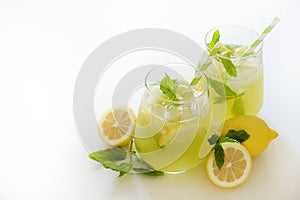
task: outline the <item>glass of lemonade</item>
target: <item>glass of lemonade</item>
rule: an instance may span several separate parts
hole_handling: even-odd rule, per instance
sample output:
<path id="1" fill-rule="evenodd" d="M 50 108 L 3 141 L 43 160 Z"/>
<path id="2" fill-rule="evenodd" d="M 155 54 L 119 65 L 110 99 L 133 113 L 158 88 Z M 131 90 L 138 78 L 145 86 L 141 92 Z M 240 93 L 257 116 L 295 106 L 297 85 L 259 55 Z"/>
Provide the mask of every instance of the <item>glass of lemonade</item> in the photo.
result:
<path id="1" fill-rule="evenodd" d="M 257 39 L 258 35 L 257 33 L 246 28 L 235 26 L 223 26 L 209 31 L 206 35 L 205 42 L 208 52 L 212 52 L 212 48 L 208 45 L 212 39 L 215 31 L 219 29 L 220 35 L 219 42 L 223 45 L 210 66 L 206 70 L 205 72 L 209 78 L 223 83 L 225 87 L 225 91 L 227 95 L 226 100 L 226 118 L 228 118 L 239 115 L 250 114 L 257 114 L 261 109 L 263 102 L 263 87 L 264 89 L 263 74 L 262 49 L 262 43 L 256 48 L 255 52 L 248 55 L 245 54 L 251 43 Z M 237 73 L 236 76 L 229 75 L 220 59 L 229 59 L 234 64 Z M 234 92 L 234 95 L 228 95 L 227 92 L 228 88 Z M 216 74 L 221 74 L 220 76 L 216 76 Z M 228 55 L 225 58 L 224 55 Z"/>
<path id="2" fill-rule="evenodd" d="M 193 88 L 189 85 L 191 81 L 195 76 L 196 68 L 187 64 L 170 64 L 166 65 L 153 67 L 148 73 L 145 79 L 145 91 L 140 104 L 136 125 L 134 137 L 135 148 L 141 158 L 149 164 L 155 169 L 170 173 L 178 173 L 183 172 L 198 165 L 211 150 L 212 146 L 207 144 L 207 138 L 212 132 L 210 128 L 211 120 L 211 101 L 209 97 L 207 76 L 203 73 L 199 72 L 200 81 Z M 161 81 L 167 75 L 175 85 L 175 92 L 177 100 L 171 100 L 170 97 L 161 90 Z"/>

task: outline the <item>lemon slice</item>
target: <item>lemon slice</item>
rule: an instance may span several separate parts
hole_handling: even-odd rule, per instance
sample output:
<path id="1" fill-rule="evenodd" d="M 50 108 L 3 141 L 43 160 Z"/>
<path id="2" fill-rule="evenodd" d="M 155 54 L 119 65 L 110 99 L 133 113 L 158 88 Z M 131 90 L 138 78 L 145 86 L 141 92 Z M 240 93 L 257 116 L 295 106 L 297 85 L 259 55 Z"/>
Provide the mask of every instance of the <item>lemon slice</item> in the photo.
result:
<path id="1" fill-rule="evenodd" d="M 247 179 L 252 167 L 252 160 L 250 155 L 246 148 L 242 145 L 237 143 L 226 142 L 221 144 L 224 150 L 225 157 L 223 166 L 222 166 L 221 170 L 217 167 L 214 154 L 212 151 L 207 158 L 206 168 L 209 179 L 215 184 L 220 187 L 226 188 L 230 188 L 235 187 L 243 183 Z"/>
<path id="2" fill-rule="evenodd" d="M 247 48 L 247 46 L 245 45 L 242 46 L 236 49 L 236 50 L 234 54 L 235 57 L 241 56 L 246 52 Z"/>
<path id="3" fill-rule="evenodd" d="M 164 126 L 162 130 L 160 132 L 160 136 L 158 140 L 158 143 L 160 147 L 163 147 L 169 144 L 175 137 L 179 128 L 180 123 L 175 124 L 174 122 L 173 126 L 167 127 L 168 126 Z"/>
<path id="4" fill-rule="evenodd" d="M 152 119 L 150 115 L 149 111 L 148 111 L 144 108 L 140 108 L 138 115 L 137 122 L 136 120 L 136 125 L 139 126 L 144 127 L 149 126 L 152 121 Z"/>
<path id="5" fill-rule="evenodd" d="M 98 134 L 101 139 L 107 144 L 113 146 L 123 146 L 127 145 L 132 138 L 134 130 L 136 117 L 132 109 L 126 106 L 116 106 L 118 107 L 111 108 L 102 114 L 98 124 Z"/>

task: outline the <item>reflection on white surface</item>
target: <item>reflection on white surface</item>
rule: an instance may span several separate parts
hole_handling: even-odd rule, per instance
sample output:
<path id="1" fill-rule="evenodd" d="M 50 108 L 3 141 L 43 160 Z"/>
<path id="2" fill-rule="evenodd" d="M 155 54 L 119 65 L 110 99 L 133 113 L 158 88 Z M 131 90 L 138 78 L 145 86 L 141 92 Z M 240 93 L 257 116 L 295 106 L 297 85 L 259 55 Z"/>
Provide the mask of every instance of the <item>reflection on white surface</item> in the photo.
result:
<path id="1" fill-rule="evenodd" d="M 112 199 L 186 199 L 184 198 L 193 199 L 221 199 L 228 200 L 242 198 L 244 200 L 263 199 L 277 199 L 284 198 L 296 200 L 299 196 L 296 192 L 299 186 L 288 183 L 297 181 L 294 173 L 300 173 L 298 172 L 290 173 L 291 168 L 300 166 L 295 159 L 296 154 L 290 151 L 283 151 L 282 149 L 288 150 L 289 144 L 282 140 L 278 139 L 278 141 L 273 141 L 265 152 L 253 159 L 253 168 L 249 177 L 244 184 L 236 188 L 230 189 L 223 189 L 216 186 L 207 178 L 205 171 L 205 164 L 203 163 L 199 166 L 185 173 L 174 175 L 168 175 L 161 177 L 151 177 L 143 175 L 136 175 L 131 174 L 122 178 L 116 178 L 114 187 L 111 191 Z"/>

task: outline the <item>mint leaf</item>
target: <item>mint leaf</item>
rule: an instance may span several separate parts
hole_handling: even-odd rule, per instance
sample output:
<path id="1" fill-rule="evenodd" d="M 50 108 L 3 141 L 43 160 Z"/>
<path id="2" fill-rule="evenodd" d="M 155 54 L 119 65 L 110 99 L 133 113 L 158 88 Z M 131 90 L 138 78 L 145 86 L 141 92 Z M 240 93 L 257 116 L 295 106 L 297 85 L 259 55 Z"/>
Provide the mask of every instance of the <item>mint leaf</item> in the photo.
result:
<path id="1" fill-rule="evenodd" d="M 228 51 L 229 49 L 230 55 L 234 54 L 236 50 L 236 46 L 234 45 L 224 45 L 224 46 Z M 238 47 L 239 47 L 239 46 L 238 45 Z"/>
<path id="2" fill-rule="evenodd" d="M 149 176 L 163 176 L 164 174 L 164 172 L 156 170 L 149 164 L 146 162 L 135 153 L 137 152 L 132 152 L 132 155 L 135 157 L 137 165 L 136 163 L 136 166 L 138 167 L 134 167 L 133 170 L 136 172 L 142 173 Z"/>
<path id="3" fill-rule="evenodd" d="M 125 161 L 125 160 L 127 156 L 127 152 L 121 148 L 119 147 L 114 147 L 109 149 L 103 150 L 99 150 L 89 154 L 89 158 L 91 158 L 91 159 L 101 163 L 105 168 L 110 169 L 114 171 L 118 171 L 119 173 L 119 177 L 120 177 L 127 173 L 131 170 L 133 163 L 129 162 L 131 163 L 122 162 L 124 163 L 118 163 L 121 161 Z"/>
<path id="4" fill-rule="evenodd" d="M 237 97 L 239 98 L 236 98 L 233 104 L 231 111 L 234 116 L 243 115 L 245 114 L 245 111 L 244 104 L 241 97 Z"/>
<path id="5" fill-rule="evenodd" d="M 164 172 L 155 170 L 156 171 L 151 171 L 143 173 L 144 174 L 150 176 L 162 176 L 166 174 Z"/>
<path id="6" fill-rule="evenodd" d="M 239 130 L 237 131 L 233 130 L 229 130 L 226 135 L 226 137 L 228 137 L 236 140 L 241 143 L 245 141 L 250 138 L 250 135 L 244 130 Z"/>
<path id="7" fill-rule="evenodd" d="M 214 153 L 216 164 L 219 169 L 221 169 L 224 163 L 224 158 L 225 156 L 223 146 L 222 148 L 221 144 L 217 144 L 214 148 Z"/>
<path id="8" fill-rule="evenodd" d="M 176 88 L 178 87 L 178 83 L 176 79 L 173 79 L 173 80 L 167 75 L 169 74 L 165 74 L 164 78 L 161 81 L 160 85 L 160 89 L 163 93 L 164 94 L 170 98 L 170 99 L 174 101 L 178 101 L 178 98 L 176 96 Z"/>
<path id="9" fill-rule="evenodd" d="M 219 58 L 221 61 L 226 71 L 230 76 L 234 76 L 235 77 L 237 76 L 237 72 L 236 68 L 232 62 L 229 58 L 225 58 L 219 57 Z"/>
<path id="10" fill-rule="evenodd" d="M 216 144 L 217 143 L 219 138 L 218 135 L 214 134 L 208 139 L 209 144 L 212 145 Z"/>
<path id="11" fill-rule="evenodd" d="M 150 170 L 146 168 L 141 168 L 141 167 L 139 168 L 133 168 L 134 171 L 140 173 L 142 173 L 149 176 L 161 176 L 165 175 L 164 172 L 156 170 L 152 169 L 154 170 Z"/>
<path id="12" fill-rule="evenodd" d="M 213 56 L 219 53 L 221 47 L 216 47 L 218 48 L 213 48 L 210 53 L 209 56 Z"/>
<path id="13" fill-rule="evenodd" d="M 111 169 L 111 170 L 119 172 L 119 177 L 123 176 L 124 175 L 129 172 L 132 168 L 132 163 L 126 163 L 116 164 L 115 162 L 109 161 L 106 161 L 102 162 L 103 167 L 108 168 L 106 169 Z"/>
<path id="14" fill-rule="evenodd" d="M 103 162 L 108 160 L 111 161 L 120 161 L 126 159 L 127 154 L 128 153 L 121 148 L 119 147 L 112 147 L 114 148 L 103 150 L 99 150 L 94 152 L 90 154 L 89 153 L 89 158 L 90 158 L 98 162 Z"/>
<path id="15" fill-rule="evenodd" d="M 222 144 L 221 143 L 227 142 L 240 143 L 238 141 L 232 138 L 225 136 L 220 136 L 218 142 L 218 143 Z"/>
<path id="16" fill-rule="evenodd" d="M 219 96 L 219 97 L 215 99 L 215 103 L 222 103 L 225 101 L 225 97 L 227 99 L 234 98 L 235 98 L 239 95 L 234 91 L 227 85 L 222 83 L 222 82 L 209 78 L 208 79 L 209 83 L 211 86 Z"/>
<path id="17" fill-rule="evenodd" d="M 211 60 L 210 62 L 206 62 L 202 64 L 199 70 L 201 71 L 205 70 L 209 67 L 212 62 Z"/>
<path id="18" fill-rule="evenodd" d="M 221 136 L 219 137 L 215 134 L 211 136 L 208 140 L 208 141 L 211 145 L 216 144 L 213 149 L 214 150 L 214 154 L 217 167 L 220 169 L 221 169 L 224 163 L 225 153 L 224 155 L 224 150 L 221 144 L 226 142 L 230 142 L 239 143 L 246 141 L 248 138 L 249 140 L 250 135 L 248 135 L 246 131 L 242 130 L 237 131 L 233 130 L 229 130 L 227 134 L 225 136 Z"/>
<path id="19" fill-rule="evenodd" d="M 214 47 L 217 42 L 219 42 L 220 37 L 220 33 L 219 30 L 216 30 L 213 34 L 213 36 L 211 42 L 207 44 L 208 48 L 211 49 Z"/>
<path id="20" fill-rule="evenodd" d="M 194 86 L 195 85 L 199 82 L 202 77 L 197 77 L 193 78 L 193 79 L 190 84 L 190 86 Z"/>
<path id="21" fill-rule="evenodd" d="M 231 89 L 228 85 L 224 84 L 225 94 L 226 92 L 226 98 L 233 97 L 237 97 L 238 96 L 236 92 Z"/>
<path id="22" fill-rule="evenodd" d="M 134 151 L 130 152 L 126 152 L 126 151 L 119 147 L 114 147 L 109 149 L 103 150 L 99 150 L 89 154 L 89 158 L 98 162 L 102 164 L 104 168 L 111 169 L 111 170 L 119 172 L 119 177 L 123 176 L 132 170 L 151 176 L 162 176 L 164 173 L 160 171 L 155 170 L 152 166 L 147 163 L 137 155 Z"/>
<path id="23" fill-rule="evenodd" d="M 210 78 L 208 78 L 209 83 L 211 86 L 219 96 L 225 96 L 224 85 L 223 83 Z"/>
<path id="24" fill-rule="evenodd" d="M 155 170 L 152 166 L 147 163 L 137 155 L 135 151 L 132 151 L 132 141 L 131 144 L 129 152 L 127 152 L 121 148 L 119 147 L 115 147 L 104 150 L 99 150 L 89 154 L 89 158 L 98 162 L 102 164 L 104 168 L 111 169 L 111 170 L 119 172 L 119 177 L 123 176 L 132 170 L 143 173 L 147 175 L 158 176 L 162 176 L 164 173 L 160 171 Z"/>

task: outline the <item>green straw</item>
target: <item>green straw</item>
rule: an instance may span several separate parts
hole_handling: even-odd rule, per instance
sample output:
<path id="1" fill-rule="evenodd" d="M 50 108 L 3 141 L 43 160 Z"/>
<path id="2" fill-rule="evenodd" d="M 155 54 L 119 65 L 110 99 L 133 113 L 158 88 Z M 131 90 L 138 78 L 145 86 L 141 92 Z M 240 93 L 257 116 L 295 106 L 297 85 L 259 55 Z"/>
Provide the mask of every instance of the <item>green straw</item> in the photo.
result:
<path id="1" fill-rule="evenodd" d="M 254 51 L 256 48 L 264 39 L 268 34 L 274 27 L 279 21 L 279 18 L 275 17 L 272 22 L 271 22 L 269 26 L 266 27 L 256 40 L 252 43 L 250 47 L 242 56 L 243 57 L 247 56 L 254 52 Z"/>

